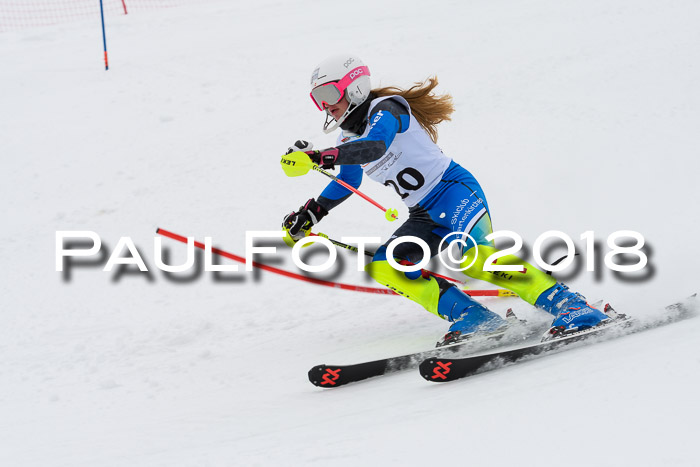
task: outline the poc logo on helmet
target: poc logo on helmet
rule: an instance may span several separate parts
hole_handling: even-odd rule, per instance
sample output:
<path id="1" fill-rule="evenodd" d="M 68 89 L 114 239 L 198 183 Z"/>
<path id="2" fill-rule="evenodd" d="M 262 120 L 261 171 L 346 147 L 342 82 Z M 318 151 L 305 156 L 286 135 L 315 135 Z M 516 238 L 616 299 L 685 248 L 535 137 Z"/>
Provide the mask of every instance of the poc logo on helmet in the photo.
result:
<path id="1" fill-rule="evenodd" d="M 344 63 L 344 67 L 347 68 L 354 62 L 354 58 L 350 58 Z"/>
<path id="2" fill-rule="evenodd" d="M 362 69 L 358 69 L 350 74 L 350 79 L 355 79 L 357 76 L 362 74 L 363 72 L 363 70 Z"/>

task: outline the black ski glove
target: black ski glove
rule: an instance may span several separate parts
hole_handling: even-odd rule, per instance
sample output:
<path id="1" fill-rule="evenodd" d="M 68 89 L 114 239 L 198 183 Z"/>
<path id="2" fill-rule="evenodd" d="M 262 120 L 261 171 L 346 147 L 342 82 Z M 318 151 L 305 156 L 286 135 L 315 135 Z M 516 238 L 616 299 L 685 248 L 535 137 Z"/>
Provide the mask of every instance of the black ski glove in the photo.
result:
<path id="1" fill-rule="evenodd" d="M 306 151 L 306 154 L 308 154 L 312 161 L 318 165 L 323 169 L 334 169 L 336 160 L 339 152 L 338 148 L 332 147 L 334 148 L 329 148 L 322 151 Z"/>
<path id="2" fill-rule="evenodd" d="M 313 225 L 317 224 L 324 216 L 328 214 L 328 211 L 317 203 L 312 197 L 303 206 L 299 208 L 298 212 L 293 212 L 284 217 L 282 227 L 289 231 L 289 234 L 295 242 L 305 237 L 311 229 Z"/>
<path id="3" fill-rule="evenodd" d="M 338 155 L 338 149 L 334 147 L 326 149 L 322 151 L 312 150 L 314 144 L 303 140 L 297 140 L 293 145 L 288 148 L 287 154 L 298 151 L 306 153 L 312 161 L 324 169 L 334 169 L 336 160 Z"/>

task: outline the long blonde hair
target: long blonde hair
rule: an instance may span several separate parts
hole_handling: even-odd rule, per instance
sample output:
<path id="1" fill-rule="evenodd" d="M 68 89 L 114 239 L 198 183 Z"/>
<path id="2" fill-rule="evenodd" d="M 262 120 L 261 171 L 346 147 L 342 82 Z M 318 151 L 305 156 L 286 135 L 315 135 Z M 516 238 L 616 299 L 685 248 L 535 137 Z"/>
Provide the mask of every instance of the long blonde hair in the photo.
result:
<path id="1" fill-rule="evenodd" d="M 412 87 L 406 90 L 393 86 L 383 87 L 371 90 L 378 97 L 383 97 L 393 95 L 397 95 L 403 97 L 408 103 L 412 113 L 421 126 L 427 131 L 433 142 L 437 142 L 438 136 L 437 125 L 443 121 L 447 120 L 451 120 L 451 115 L 454 111 L 452 96 L 448 94 L 437 95 L 432 92 L 438 83 L 437 77 L 431 77 L 422 82 L 418 82 Z"/>

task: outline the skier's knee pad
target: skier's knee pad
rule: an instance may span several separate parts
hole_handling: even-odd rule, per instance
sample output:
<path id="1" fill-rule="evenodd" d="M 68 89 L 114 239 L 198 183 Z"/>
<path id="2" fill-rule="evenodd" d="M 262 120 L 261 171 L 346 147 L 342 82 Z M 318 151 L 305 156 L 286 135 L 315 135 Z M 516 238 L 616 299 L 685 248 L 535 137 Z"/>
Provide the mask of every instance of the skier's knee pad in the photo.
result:
<path id="1" fill-rule="evenodd" d="M 365 271 L 376 281 L 397 293 L 423 306 L 426 310 L 439 316 L 437 309 L 440 296 L 440 287 L 437 281 L 434 277 L 425 278 L 420 275 L 416 278 L 411 279 L 404 273 L 393 268 L 386 259 L 381 260 L 374 260 L 365 267 Z"/>
<path id="2" fill-rule="evenodd" d="M 522 265 L 524 269 L 520 272 L 514 271 L 484 271 L 484 267 L 488 258 L 490 265 L 494 263 L 495 258 L 489 258 L 500 250 L 486 245 L 477 245 L 466 252 L 460 265 L 462 269 L 472 264 L 463 273 L 470 277 L 488 282 L 510 290 L 516 293 L 524 300 L 533 305 L 541 293 L 555 285 L 556 281 L 552 276 L 547 274 L 514 255 L 506 255 L 498 256 L 496 264 L 502 266 Z"/>

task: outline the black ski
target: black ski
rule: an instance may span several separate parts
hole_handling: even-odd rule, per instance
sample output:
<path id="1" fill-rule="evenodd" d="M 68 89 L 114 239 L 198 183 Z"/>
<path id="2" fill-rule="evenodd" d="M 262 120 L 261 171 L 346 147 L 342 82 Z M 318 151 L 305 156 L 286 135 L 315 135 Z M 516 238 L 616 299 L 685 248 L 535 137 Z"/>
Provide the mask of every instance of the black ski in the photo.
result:
<path id="1" fill-rule="evenodd" d="M 498 337 L 489 339 L 471 340 L 436 348 L 431 350 L 355 364 L 345 365 L 331 365 L 323 364 L 315 366 L 309 370 L 308 375 L 310 382 L 319 387 L 332 388 L 378 376 L 384 375 L 415 368 L 426 358 L 438 356 L 462 356 L 495 348 L 507 344 L 521 344 L 535 335 L 540 335 L 545 331 L 541 329 L 534 329 L 523 325 Z"/>
<path id="2" fill-rule="evenodd" d="M 688 299 L 666 307 L 665 313 L 661 316 L 649 319 L 637 318 L 621 318 L 606 326 L 594 328 L 551 340 L 510 350 L 499 351 L 481 355 L 468 356 L 463 358 L 444 358 L 440 356 L 432 356 L 423 361 L 419 366 L 419 372 L 424 379 L 431 382 L 444 382 L 451 381 L 505 366 L 526 358 L 544 354 L 548 354 L 588 343 L 597 342 L 654 328 L 694 316 L 697 303 L 694 295 Z"/>

